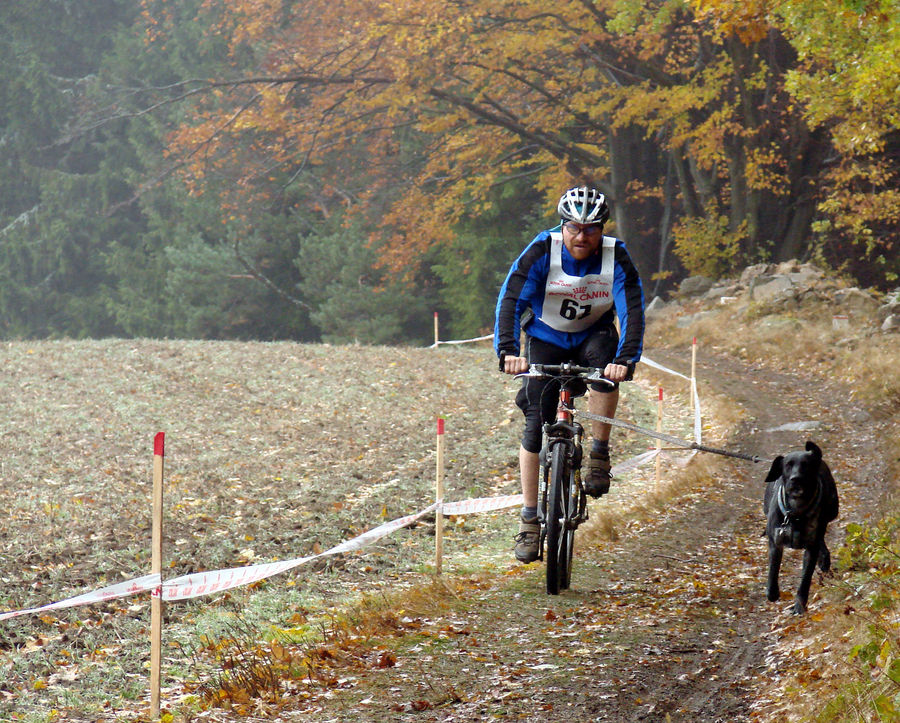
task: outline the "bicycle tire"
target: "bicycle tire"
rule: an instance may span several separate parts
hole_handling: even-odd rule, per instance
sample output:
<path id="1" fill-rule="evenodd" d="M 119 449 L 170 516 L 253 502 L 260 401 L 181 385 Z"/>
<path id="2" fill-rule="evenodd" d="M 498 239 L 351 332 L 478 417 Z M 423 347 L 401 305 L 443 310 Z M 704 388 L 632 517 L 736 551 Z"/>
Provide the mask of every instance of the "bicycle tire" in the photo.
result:
<path id="1" fill-rule="evenodd" d="M 559 549 L 560 559 L 558 565 L 560 576 L 560 589 L 569 589 L 571 580 L 575 527 L 572 522 L 577 515 L 577 496 L 574 484 L 574 476 L 570 469 L 565 482 L 567 492 L 563 512 L 564 525 Z"/>
<path id="2" fill-rule="evenodd" d="M 564 520 L 568 505 L 569 491 L 569 473 L 566 455 L 566 444 L 558 443 L 552 447 L 548 475 L 547 509 L 545 517 L 546 537 L 546 588 L 548 594 L 557 595 L 563 587 L 564 580 L 568 585 L 568 567 L 569 559 L 567 551 L 564 547 L 568 542 Z"/>

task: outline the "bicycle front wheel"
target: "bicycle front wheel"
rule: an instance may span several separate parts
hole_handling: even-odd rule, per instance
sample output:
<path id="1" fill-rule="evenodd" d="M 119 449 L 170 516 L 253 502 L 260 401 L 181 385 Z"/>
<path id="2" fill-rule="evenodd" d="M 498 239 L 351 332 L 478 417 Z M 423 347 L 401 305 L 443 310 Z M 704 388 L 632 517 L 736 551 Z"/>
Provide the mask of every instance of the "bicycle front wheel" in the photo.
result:
<path id="1" fill-rule="evenodd" d="M 572 531 L 567 529 L 566 519 L 571 497 L 569 483 L 569 467 L 566 455 L 566 444 L 558 443 L 552 448 L 548 476 L 548 484 L 547 507 L 545 519 L 546 533 L 546 586 L 548 594 L 556 595 L 569 586 L 569 569 L 572 547 Z"/>
<path id="2" fill-rule="evenodd" d="M 570 465 L 567 465 L 567 473 L 565 481 L 566 492 L 563 496 L 562 523 L 562 535 L 559 546 L 559 554 L 558 567 L 560 578 L 560 589 L 569 589 L 571 580 L 575 530 L 578 524 L 580 512 L 579 510 L 580 496 L 576 477 Z"/>

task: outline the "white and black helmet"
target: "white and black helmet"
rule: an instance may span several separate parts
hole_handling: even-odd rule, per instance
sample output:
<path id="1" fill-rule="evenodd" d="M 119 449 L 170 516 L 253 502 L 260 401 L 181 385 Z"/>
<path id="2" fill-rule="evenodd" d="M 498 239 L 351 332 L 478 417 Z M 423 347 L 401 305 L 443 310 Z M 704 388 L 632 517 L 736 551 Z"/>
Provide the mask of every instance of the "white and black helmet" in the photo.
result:
<path id="1" fill-rule="evenodd" d="M 610 213 L 609 208 L 605 200 L 605 196 L 596 189 L 585 186 L 571 188 L 565 192 L 558 203 L 558 212 L 563 221 L 571 221 L 583 224 L 596 224 L 603 225 L 608 220 Z"/>

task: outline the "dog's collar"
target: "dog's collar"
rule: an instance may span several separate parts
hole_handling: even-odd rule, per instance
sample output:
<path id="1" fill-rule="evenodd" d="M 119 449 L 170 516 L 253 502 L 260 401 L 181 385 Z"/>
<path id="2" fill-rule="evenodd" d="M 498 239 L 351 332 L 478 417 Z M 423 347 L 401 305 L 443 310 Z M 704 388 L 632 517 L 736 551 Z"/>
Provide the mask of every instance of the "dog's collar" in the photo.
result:
<path id="1" fill-rule="evenodd" d="M 780 484 L 777 499 L 779 509 L 786 521 L 793 519 L 802 518 L 803 514 L 798 514 L 788 508 L 785 493 L 785 484 Z M 823 492 L 821 479 L 818 479 L 816 496 L 812 502 L 804 508 L 803 513 L 811 509 L 815 509 L 820 502 Z"/>

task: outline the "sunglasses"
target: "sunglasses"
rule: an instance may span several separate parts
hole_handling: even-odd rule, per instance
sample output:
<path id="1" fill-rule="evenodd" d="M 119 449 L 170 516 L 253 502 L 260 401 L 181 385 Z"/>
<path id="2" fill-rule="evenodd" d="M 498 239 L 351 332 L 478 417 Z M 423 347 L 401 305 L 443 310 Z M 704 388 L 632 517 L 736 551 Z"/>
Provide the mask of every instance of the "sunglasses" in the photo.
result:
<path id="1" fill-rule="evenodd" d="M 593 224 L 582 226 L 572 222 L 566 222 L 562 225 L 564 229 L 574 236 L 576 236 L 580 233 L 584 233 L 586 237 L 595 237 L 601 234 L 604 226 L 597 224 Z"/>

